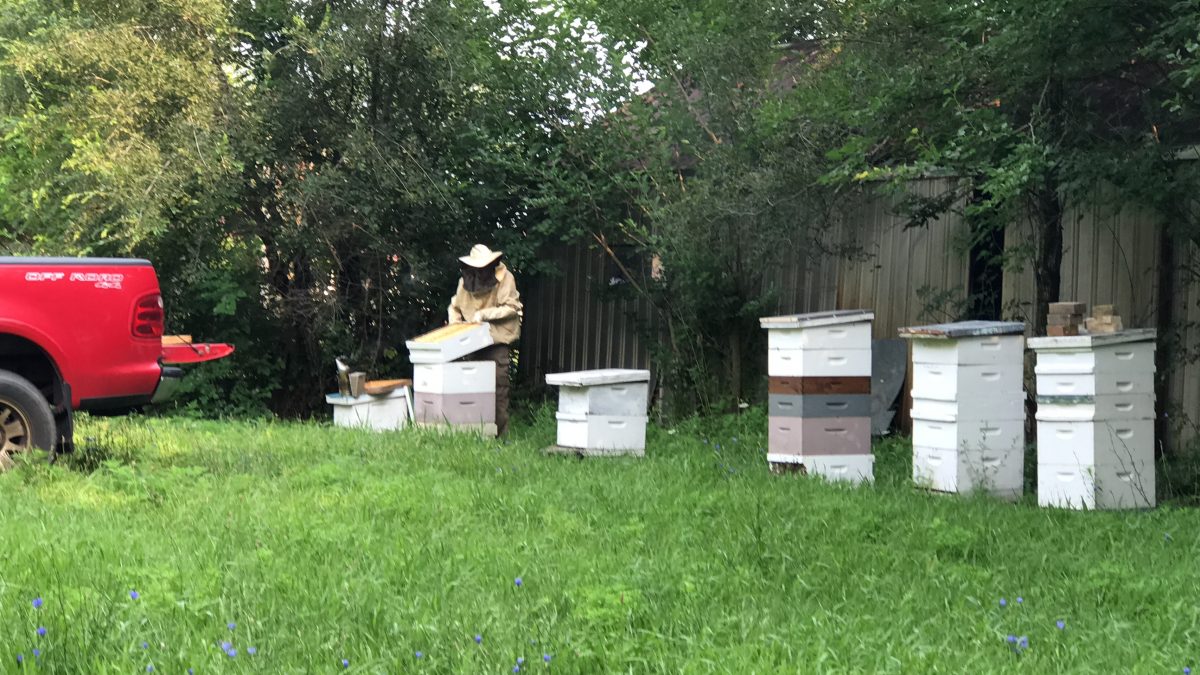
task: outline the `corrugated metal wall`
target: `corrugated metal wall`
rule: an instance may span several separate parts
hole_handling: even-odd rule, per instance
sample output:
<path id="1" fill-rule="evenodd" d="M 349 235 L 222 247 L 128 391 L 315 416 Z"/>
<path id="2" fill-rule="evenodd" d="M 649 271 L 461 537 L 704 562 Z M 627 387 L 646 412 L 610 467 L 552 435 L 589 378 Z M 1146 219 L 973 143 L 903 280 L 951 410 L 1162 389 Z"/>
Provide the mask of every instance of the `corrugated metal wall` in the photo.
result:
<path id="1" fill-rule="evenodd" d="M 893 338 L 900 327 L 942 319 L 930 298 L 941 294 L 952 300 L 966 296 L 970 261 L 957 238 L 963 236 L 961 217 L 950 213 L 924 227 L 905 229 L 906 220 L 894 214 L 895 197 L 867 189 L 846 211 L 840 224 L 827 233 L 831 241 L 858 244 L 866 255 L 852 260 L 828 256 L 772 270 L 767 283 L 778 290 L 778 313 L 843 309 L 873 309 L 875 338 Z M 600 299 L 612 269 L 603 251 L 570 246 L 551 254 L 562 276 L 532 279 L 525 286 L 526 317 L 520 367 L 528 382 L 541 382 L 547 372 L 607 367 L 651 367 L 647 343 L 659 326 L 648 302 L 628 299 L 615 302 Z M 1061 292 L 1062 298 L 1116 306 L 1128 327 L 1155 327 L 1158 308 L 1159 226 L 1153 217 L 1131 209 L 1115 210 L 1098 192 L 1093 206 L 1069 212 L 1064 219 L 1064 255 Z M 1173 298 L 1179 357 L 1169 379 L 1168 409 L 1187 420 L 1183 441 L 1193 438 L 1200 411 L 1200 286 L 1180 270 Z M 1005 317 L 1027 319 L 1033 300 L 1033 275 L 1029 268 L 1005 271 L 1002 292 Z M 925 197 L 938 196 L 951 185 L 944 179 L 914 180 L 910 189 Z M 1025 232 L 1016 225 L 1006 233 L 1006 246 L 1011 248 L 1025 241 Z M 1195 250 L 1176 252 L 1180 268 L 1200 261 Z"/>

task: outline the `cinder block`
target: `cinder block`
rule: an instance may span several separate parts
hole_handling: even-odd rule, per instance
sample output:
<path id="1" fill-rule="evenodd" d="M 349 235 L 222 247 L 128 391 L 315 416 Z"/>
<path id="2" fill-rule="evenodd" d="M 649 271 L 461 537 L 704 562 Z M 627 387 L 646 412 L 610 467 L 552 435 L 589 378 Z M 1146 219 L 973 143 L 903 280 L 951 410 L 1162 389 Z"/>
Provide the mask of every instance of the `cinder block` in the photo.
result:
<path id="1" fill-rule="evenodd" d="M 1085 314 L 1087 303 L 1071 301 L 1060 302 L 1050 303 L 1049 308 L 1049 313 L 1054 314 Z"/>

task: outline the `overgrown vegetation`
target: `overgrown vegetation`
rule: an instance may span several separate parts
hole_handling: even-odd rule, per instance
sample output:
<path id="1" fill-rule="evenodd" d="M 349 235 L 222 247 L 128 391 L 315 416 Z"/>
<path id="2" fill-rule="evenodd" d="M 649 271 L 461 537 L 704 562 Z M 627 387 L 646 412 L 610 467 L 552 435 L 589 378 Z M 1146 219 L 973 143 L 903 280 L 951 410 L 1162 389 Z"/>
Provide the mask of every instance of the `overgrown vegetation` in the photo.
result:
<path id="1" fill-rule="evenodd" d="M 650 430 L 651 451 L 644 460 L 582 461 L 538 454 L 554 437 L 552 417 L 541 411 L 506 444 L 461 437 L 362 433 L 307 424 L 110 419 L 83 419 L 79 437 L 109 453 L 93 472 L 31 461 L 0 477 L 5 571 L 0 591 L 0 672 L 187 672 L 510 672 L 522 657 L 521 672 L 742 672 L 784 670 L 899 672 L 1175 672 L 1198 663 L 1192 631 L 1200 612 L 1183 589 L 1196 587 L 1200 529 L 1192 513 L 1167 506 L 1146 514 L 1062 512 L 989 500 L 926 495 L 911 488 L 905 443 L 877 445 L 877 485 L 856 490 L 804 478 L 769 476 L 763 461 L 765 419 L 758 411 Z"/>

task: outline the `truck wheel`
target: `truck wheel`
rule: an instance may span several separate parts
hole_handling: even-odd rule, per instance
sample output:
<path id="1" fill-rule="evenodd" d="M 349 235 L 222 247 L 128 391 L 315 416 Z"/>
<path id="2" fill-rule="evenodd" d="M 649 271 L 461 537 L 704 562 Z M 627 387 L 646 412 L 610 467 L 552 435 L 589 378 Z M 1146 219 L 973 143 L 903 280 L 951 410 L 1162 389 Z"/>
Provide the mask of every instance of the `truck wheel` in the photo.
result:
<path id="1" fill-rule="evenodd" d="M 0 468 L 9 463 L 9 455 L 35 448 L 52 451 L 54 446 L 55 422 L 48 402 L 38 389 L 27 380 L 9 371 L 0 370 Z"/>

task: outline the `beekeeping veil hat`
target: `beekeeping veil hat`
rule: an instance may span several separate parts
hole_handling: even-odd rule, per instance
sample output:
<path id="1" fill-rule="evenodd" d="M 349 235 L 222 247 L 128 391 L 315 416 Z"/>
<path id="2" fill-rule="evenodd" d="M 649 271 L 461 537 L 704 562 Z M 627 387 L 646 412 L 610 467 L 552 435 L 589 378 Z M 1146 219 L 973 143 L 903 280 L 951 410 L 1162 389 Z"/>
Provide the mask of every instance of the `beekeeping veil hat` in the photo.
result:
<path id="1" fill-rule="evenodd" d="M 472 247 L 468 256 L 459 257 L 460 262 L 471 267 L 478 268 L 484 268 L 490 265 L 496 261 L 502 256 L 502 252 L 498 251 L 493 251 L 483 244 L 477 244 Z"/>

